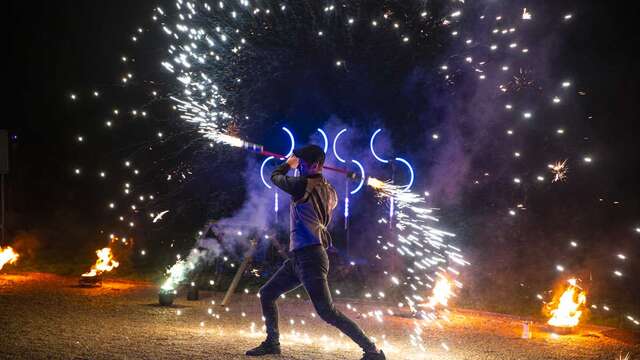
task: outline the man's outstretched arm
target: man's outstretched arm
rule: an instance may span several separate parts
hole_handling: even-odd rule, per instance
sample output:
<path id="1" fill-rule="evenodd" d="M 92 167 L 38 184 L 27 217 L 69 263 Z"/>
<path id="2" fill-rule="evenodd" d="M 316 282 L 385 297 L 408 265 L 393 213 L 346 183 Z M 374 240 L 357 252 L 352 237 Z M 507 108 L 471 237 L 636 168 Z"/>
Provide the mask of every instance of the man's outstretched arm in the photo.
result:
<path id="1" fill-rule="evenodd" d="M 298 160 L 294 155 L 278 167 L 272 172 L 271 179 L 272 183 L 279 188 L 291 195 L 295 199 L 301 198 L 304 194 L 306 187 L 306 179 L 303 177 L 292 177 L 286 175 L 290 169 L 297 167 Z"/>

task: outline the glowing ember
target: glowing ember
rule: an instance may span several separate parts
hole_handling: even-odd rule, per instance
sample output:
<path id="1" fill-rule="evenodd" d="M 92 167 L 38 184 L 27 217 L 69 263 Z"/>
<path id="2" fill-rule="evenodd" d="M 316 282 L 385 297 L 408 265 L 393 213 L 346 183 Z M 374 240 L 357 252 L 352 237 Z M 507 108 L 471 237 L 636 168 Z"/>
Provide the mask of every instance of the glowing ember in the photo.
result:
<path id="1" fill-rule="evenodd" d="M 5 264 L 10 263 L 8 264 L 13 264 L 18 260 L 19 256 L 12 248 L 12 247 L 9 246 L 5 248 L 0 247 L 0 271 L 4 266 Z"/>
<path id="2" fill-rule="evenodd" d="M 568 280 L 569 285 L 563 292 L 559 299 L 547 304 L 547 308 L 552 309 L 548 312 L 552 315 L 547 324 L 557 327 L 574 327 L 578 325 L 581 316 L 586 305 L 586 292 L 577 285 L 577 281 L 574 277 Z"/>
<path id="3" fill-rule="evenodd" d="M 119 262 L 115 261 L 110 248 L 106 247 L 98 250 L 96 252 L 98 259 L 89 272 L 82 274 L 83 277 L 94 277 L 99 275 L 104 272 L 108 272 L 119 266 Z"/>
<path id="4" fill-rule="evenodd" d="M 550 170 L 554 175 L 552 182 L 557 182 L 566 179 L 566 175 L 568 170 L 566 163 L 567 163 L 567 159 L 563 161 L 559 161 L 553 164 L 549 164 L 548 166 Z"/>

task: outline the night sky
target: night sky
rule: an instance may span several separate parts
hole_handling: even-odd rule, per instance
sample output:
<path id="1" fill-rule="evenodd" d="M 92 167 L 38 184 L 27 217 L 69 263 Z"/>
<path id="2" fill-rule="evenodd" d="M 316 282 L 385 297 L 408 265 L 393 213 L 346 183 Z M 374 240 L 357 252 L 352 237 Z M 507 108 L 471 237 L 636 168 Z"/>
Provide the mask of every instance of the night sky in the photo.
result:
<path id="1" fill-rule="evenodd" d="M 74 140 L 82 129 L 91 129 L 104 122 L 103 105 L 92 104 L 90 99 L 76 105 L 68 101 L 70 91 L 89 93 L 94 87 L 118 88 L 117 80 L 123 69 L 118 59 L 131 48 L 130 36 L 143 19 L 149 19 L 153 3 L 137 1 L 62 1 L 41 2 L 9 1 L 5 6 L 5 31 L 8 35 L 7 93 L 2 128 L 8 128 L 12 137 L 10 149 L 11 169 L 7 181 L 7 193 L 9 242 L 20 233 L 33 235 L 42 254 L 91 259 L 91 252 L 104 241 L 99 232 L 109 226 L 103 202 L 110 188 L 72 176 L 76 163 L 89 157 L 102 162 L 120 158 L 145 141 L 145 124 L 116 132 L 116 140 L 106 140 L 98 131 L 88 136 L 93 147 L 79 148 Z M 587 94 L 580 103 L 580 115 L 566 115 L 581 120 L 580 131 L 590 138 L 590 148 L 597 161 L 589 171 L 570 169 L 568 184 L 526 195 L 533 215 L 519 222 L 491 217 L 506 202 L 495 197 L 498 184 L 475 191 L 465 187 L 442 203 L 442 216 L 465 241 L 480 276 L 466 281 L 479 287 L 492 283 L 517 282 L 536 271 L 530 262 L 519 260 L 533 254 L 540 258 L 570 237 L 578 237 L 594 250 L 583 258 L 573 260 L 586 264 L 598 263 L 609 242 L 624 242 L 634 262 L 626 272 L 637 272 L 640 243 L 632 228 L 640 225 L 640 153 L 637 139 L 638 71 L 632 40 L 637 19 L 623 7 L 600 1 L 553 1 L 554 5 L 539 3 L 538 14 L 574 12 L 575 22 L 548 44 L 547 76 L 559 78 L 569 73 Z M 434 101 L 431 92 L 420 90 L 433 79 L 429 72 L 414 71 L 415 63 L 421 63 L 423 69 L 439 64 L 438 56 L 418 56 L 408 51 L 370 56 L 387 45 L 383 41 L 360 51 L 352 50 L 353 65 L 346 76 L 324 70 L 327 60 L 317 55 L 328 49 L 282 55 L 274 68 L 280 71 L 267 83 L 258 83 L 253 91 L 271 95 L 257 100 L 255 127 L 243 130 L 257 141 L 265 141 L 264 134 L 277 132 L 284 119 L 305 118 L 308 123 L 296 125 L 300 133 L 309 133 L 332 115 L 359 120 L 386 127 L 397 150 L 412 155 L 422 167 L 421 186 L 433 179 L 434 150 L 417 151 L 424 139 L 413 134 L 425 134 L 444 125 L 421 122 L 421 113 L 436 118 L 445 106 Z M 207 160 L 207 167 L 200 165 L 202 179 L 189 184 L 184 196 L 184 216 L 166 232 L 183 233 L 198 228 L 206 218 L 227 216 L 242 204 L 246 195 L 238 178 L 226 178 L 219 175 L 244 169 L 243 155 L 226 150 L 211 158 L 196 153 L 197 158 Z M 163 43 L 153 38 L 143 45 L 142 53 L 162 55 Z M 504 249 L 494 254 L 505 258 L 503 265 L 482 264 L 491 249 Z M 523 269 L 522 275 L 497 279 L 495 275 L 515 265 Z M 148 73 L 157 72 L 159 81 L 165 81 L 158 61 Z M 168 123 L 162 128 L 168 132 L 178 132 L 180 126 Z M 640 294 L 637 283 L 630 293 Z M 127 95 L 120 95 L 121 103 L 127 103 Z M 438 50 L 427 46 L 425 53 Z M 155 171 L 162 173 L 160 163 Z"/>

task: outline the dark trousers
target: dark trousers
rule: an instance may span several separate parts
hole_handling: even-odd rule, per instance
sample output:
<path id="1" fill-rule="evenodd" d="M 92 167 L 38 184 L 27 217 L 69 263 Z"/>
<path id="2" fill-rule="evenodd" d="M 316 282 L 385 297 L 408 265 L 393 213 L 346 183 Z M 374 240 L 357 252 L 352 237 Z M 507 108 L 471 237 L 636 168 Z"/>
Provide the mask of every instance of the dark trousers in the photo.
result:
<path id="1" fill-rule="evenodd" d="M 305 288 L 320 318 L 337 328 L 359 345 L 365 351 L 375 351 L 375 345 L 355 323 L 334 307 L 326 276 L 329 270 L 329 261 L 326 252 L 322 246 L 314 245 L 294 251 L 292 257 L 286 261 L 266 284 L 259 291 L 263 314 L 267 331 L 267 341 L 279 343 L 278 312 L 276 301 L 282 294 L 294 289 L 301 285 Z"/>

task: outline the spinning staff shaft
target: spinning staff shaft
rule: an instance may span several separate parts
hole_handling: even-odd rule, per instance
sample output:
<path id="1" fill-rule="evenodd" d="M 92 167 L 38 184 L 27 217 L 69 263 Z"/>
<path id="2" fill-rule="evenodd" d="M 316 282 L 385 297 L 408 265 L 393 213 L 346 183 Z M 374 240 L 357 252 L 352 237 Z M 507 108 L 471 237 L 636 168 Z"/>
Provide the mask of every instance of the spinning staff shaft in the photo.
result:
<path id="1" fill-rule="evenodd" d="M 215 140 L 232 146 L 241 148 L 260 154 L 260 155 L 271 156 L 282 159 L 286 158 L 287 156 L 265 150 L 263 145 L 248 142 L 238 138 L 228 135 L 220 134 L 215 136 Z M 354 180 L 360 180 L 361 176 L 354 172 L 339 168 L 325 165 L 323 165 L 323 169 L 336 172 L 343 174 L 348 178 Z"/>

